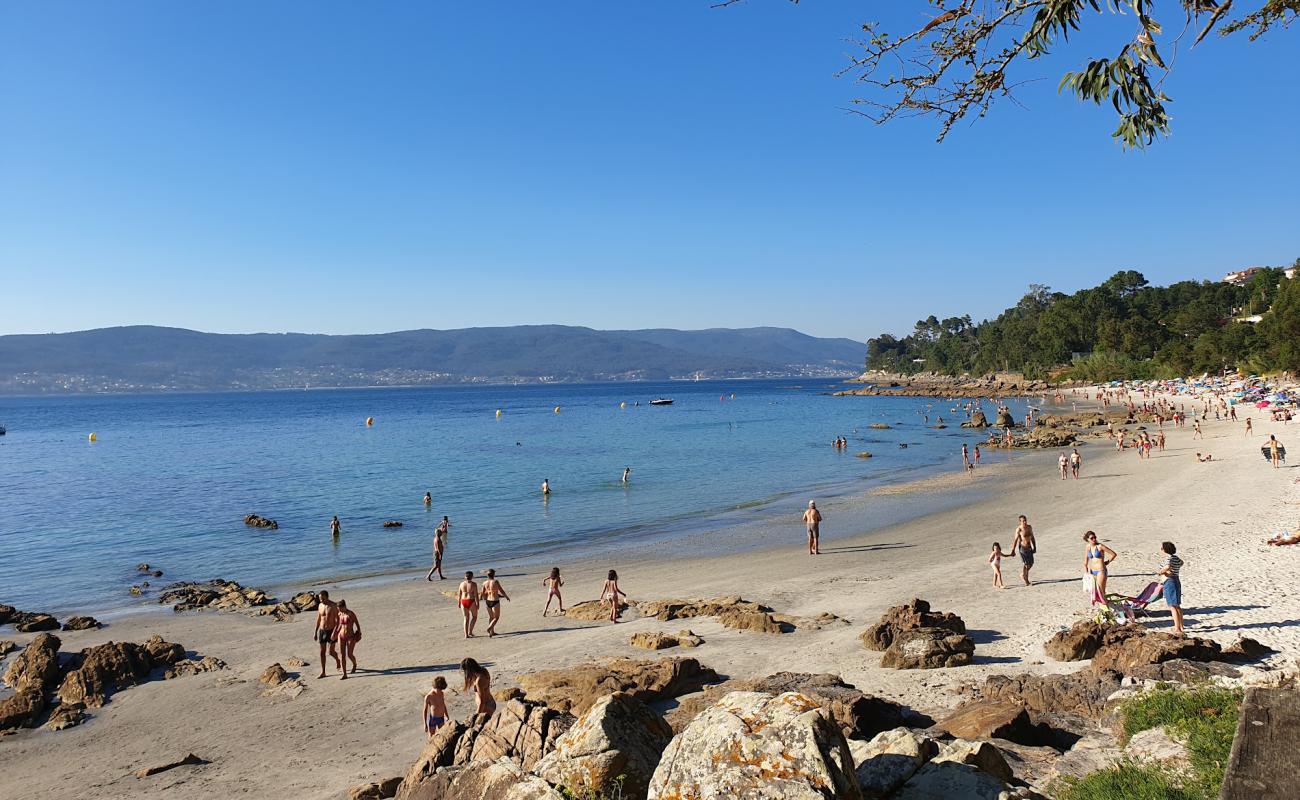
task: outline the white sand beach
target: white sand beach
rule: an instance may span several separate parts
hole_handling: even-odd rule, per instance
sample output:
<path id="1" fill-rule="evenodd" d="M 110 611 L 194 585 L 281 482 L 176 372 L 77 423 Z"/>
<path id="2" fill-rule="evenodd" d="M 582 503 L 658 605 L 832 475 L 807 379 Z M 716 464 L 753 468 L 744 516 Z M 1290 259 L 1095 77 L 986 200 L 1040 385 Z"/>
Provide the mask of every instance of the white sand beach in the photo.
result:
<path id="1" fill-rule="evenodd" d="M 1111 571 L 1111 589 L 1135 594 L 1152 578 L 1162 540 L 1173 540 L 1185 561 L 1182 577 L 1189 633 L 1228 643 L 1245 634 L 1281 651 L 1271 664 L 1293 663 L 1300 654 L 1300 548 L 1265 547 L 1265 537 L 1300 526 L 1300 464 L 1273 470 L 1258 453 L 1269 432 L 1284 440 L 1300 429 L 1255 417 L 1255 436 L 1244 437 L 1242 422 L 1207 421 L 1204 441 L 1192 441 L 1193 429 L 1167 427 L 1168 447 L 1145 462 L 1098 439 L 1083 446 L 1082 480 L 1059 480 L 1055 450 L 1028 454 L 1009 463 L 990 455 L 972 478 L 960 473 L 960 455 L 953 453 L 954 475 L 886 491 L 907 500 L 971 485 L 983 494 L 972 504 L 864 533 L 843 530 L 843 520 L 869 514 L 885 498 L 868 494 L 821 504 L 828 536 L 822 557 L 808 557 L 797 517 L 778 527 L 768 547 L 736 555 L 709 555 L 706 548 L 657 560 L 564 564 L 566 603 L 595 599 L 607 568 L 617 567 L 623 587 L 634 600 L 738 594 L 793 615 L 838 614 L 851 624 L 776 635 L 726 629 L 712 619 L 666 622 L 635 618 L 618 625 L 539 616 L 545 599 L 541 573 L 502 569 L 501 580 L 510 594 L 497 639 L 462 639 L 458 608 L 440 593 L 456 588 L 455 535 L 447 559 L 448 580 L 431 585 L 420 571 L 398 582 L 365 586 L 324 586 L 358 613 L 364 632 L 355 679 L 315 679 L 319 666 L 310 612 L 287 622 L 214 611 L 126 616 L 100 630 L 60 633 L 65 652 L 108 641 L 144 641 L 152 633 L 228 663 L 227 669 L 173 680 L 155 680 L 117 693 L 83 725 L 57 732 L 38 729 L 0 738 L 0 797 L 81 798 L 342 797 L 350 786 L 404 773 L 425 743 L 420 723 L 422 695 L 437 674 L 458 686 L 457 663 L 469 655 L 490 668 L 496 688 L 510 686 L 521 673 L 612 655 L 652 658 L 688 655 L 730 677 L 757 677 L 783 670 L 836 673 L 859 688 L 929 712 L 957 705 L 956 686 L 998 673 L 1069 671 L 1081 665 L 1054 663 L 1042 653 L 1046 638 L 1089 612 L 1081 576 L 1084 530 L 1093 529 L 1119 556 Z M 880 668 L 880 653 L 866 650 L 856 637 L 888 608 L 917 596 L 963 617 L 977 645 L 975 664 L 953 669 L 901 671 Z M 1007 590 L 995 590 L 986 560 L 993 540 L 1009 549 L 1018 513 L 1028 515 L 1040 543 L 1031 587 L 1020 586 L 1018 560 L 1003 560 Z M 652 653 L 628 645 L 633 632 L 690 628 L 706 640 L 698 649 Z M 307 686 L 300 694 L 263 696 L 257 678 L 268 665 L 296 657 L 310 663 L 298 670 Z M 133 772 L 189 753 L 211 762 L 138 780 Z M 453 716 L 469 716 L 469 697 L 449 694 Z M 1168 613 L 1158 613 L 1151 626 L 1171 627 Z M 1196 451 L 1214 453 L 1212 463 L 1198 463 Z M 31 635 L 6 637 L 25 645 Z"/>

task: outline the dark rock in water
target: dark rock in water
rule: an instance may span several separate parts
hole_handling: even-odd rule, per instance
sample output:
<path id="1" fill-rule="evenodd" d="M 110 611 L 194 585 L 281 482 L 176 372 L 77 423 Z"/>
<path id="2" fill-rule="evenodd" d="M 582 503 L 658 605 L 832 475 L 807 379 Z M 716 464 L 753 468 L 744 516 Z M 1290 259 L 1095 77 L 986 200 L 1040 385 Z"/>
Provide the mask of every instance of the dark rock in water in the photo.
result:
<path id="1" fill-rule="evenodd" d="M 1107 627 L 1092 620 L 1080 620 L 1068 629 L 1056 632 L 1045 644 L 1044 649 L 1047 655 L 1055 660 L 1066 662 L 1085 660 L 1092 658 L 1101 646 Z"/>
<path id="2" fill-rule="evenodd" d="M 139 585 L 134 585 L 129 588 L 129 593 L 134 596 L 138 596 L 142 594 L 142 587 Z"/>
<path id="3" fill-rule="evenodd" d="M 165 573 L 161 570 L 155 570 L 150 573 L 153 577 L 162 577 Z"/>
<path id="4" fill-rule="evenodd" d="M 924 628 L 941 628 L 956 633 L 963 634 L 967 631 L 964 622 L 957 615 L 947 612 L 931 612 L 929 603 L 920 599 L 914 599 L 907 604 L 890 608 L 882 617 L 880 622 L 864 631 L 859 638 L 868 649 L 879 651 L 887 650 L 899 633 L 903 631 Z"/>
<path id="5" fill-rule="evenodd" d="M 403 527 L 403 522 L 394 520 L 384 521 L 382 525 L 385 528 L 392 528 Z"/>
<path id="6" fill-rule="evenodd" d="M 244 523 L 249 526 L 270 529 L 278 529 L 278 523 L 272 519 L 262 517 L 256 514 L 247 514 L 244 519 Z"/>
<path id="7" fill-rule="evenodd" d="M 1014 418 L 1009 411 L 1001 410 L 997 416 L 994 425 L 999 428 L 1012 428 L 1017 426 Z"/>
<path id="8" fill-rule="evenodd" d="M 961 427 L 970 428 L 981 429 L 989 427 L 989 423 L 983 411 L 976 410 L 968 421 L 962 423 Z"/>
<path id="9" fill-rule="evenodd" d="M 136 568 L 138 572 L 149 572 L 152 568 L 150 564 L 146 563 L 139 563 Z"/>
<path id="10" fill-rule="evenodd" d="M 162 604 L 171 604 L 176 612 L 207 608 L 226 611 L 250 609 L 255 607 L 273 605 L 276 601 L 263 590 L 242 586 L 236 582 L 217 579 L 204 583 L 178 583 L 167 586 L 157 601 Z"/>
<path id="11" fill-rule="evenodd" d="M 972 661 L 975 647 L 974 642 L 969 636 L 943 628 L 919 628 L 900 632 L 893 640 L 881 660 L 881 667 L 900 669 L 928 669 L 969 665 Z"/>
<path id="12" fill-rule="evenodd" d="M 94 618 L 89 616 L 76 616 L 71 618 L 63 624 L 62 630 L 67 631 L 76 631 L 101 628 L 101 624 Z"/>

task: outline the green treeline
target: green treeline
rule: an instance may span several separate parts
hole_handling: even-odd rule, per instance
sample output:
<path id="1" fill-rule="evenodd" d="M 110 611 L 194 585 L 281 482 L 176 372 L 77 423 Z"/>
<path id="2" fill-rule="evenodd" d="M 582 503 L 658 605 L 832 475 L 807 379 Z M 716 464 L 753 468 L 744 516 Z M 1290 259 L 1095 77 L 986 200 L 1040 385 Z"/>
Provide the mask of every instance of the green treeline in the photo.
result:
<path id="1" fill-rule="evenodd" d="M 1141 379 L 1174 377 L 1218 371 L 1226 367 L 1256 373 L 1283 370 L 1300 371 L 1300 276 L 1288 280 L 1281 268 L 1265 268 L 1240 287 L 1226 282 L 1184 281 L 1165 287 L 1150 286 L 1140 273 L 1129 269 L 1115 274 L 1099 286 L 1068 295 L 1034 284 L 1019 302 L 993 319 L 974 324 L 969 316 L 917 321 L 914 331 L 901 339 L 885 333 L 868 341 L 867 368 L 908 374 L 927 370 L 950 375 L 1018 371 L 1040 378 L 1066 367 L 1065 377 L 1083 380 Z M 1257 324 L 1236 320 L 1260 314 Z"/>

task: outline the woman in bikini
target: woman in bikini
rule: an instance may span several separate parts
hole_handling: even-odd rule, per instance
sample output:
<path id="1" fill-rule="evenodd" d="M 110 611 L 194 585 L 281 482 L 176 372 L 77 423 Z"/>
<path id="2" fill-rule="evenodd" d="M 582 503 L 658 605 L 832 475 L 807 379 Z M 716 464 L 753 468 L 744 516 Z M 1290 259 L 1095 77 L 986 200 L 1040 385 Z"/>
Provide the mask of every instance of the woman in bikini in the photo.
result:
<path id="1" fill-rule="evenodd" d="M 479 593 L 477 584 L 473 580 L 473 571 L 466 571 L 464 579 L 458 588 L 457 599 L 462 611 L 464 619 L 464 630 L 466 638 L 474 638 L 473 630 L 477 622 L 479 605 Z"/>
<path id="2" fill-rule="evenodd" d="M 607 578 L 603 586 L 601 594 L 601 601 L 609 600 L 611 607 L 611 622 L 617 623 L 620 603 L 620 597 L 626 597 L 625 593 L 620 590 L 618 584 L 618 576 L 616 571 L 611 569 L 608 573 Z"/>
<path id="3" fill-rule="evenodd" d="M 494 569 L 488 569 L 487 578 L 482 585 L 482 592 L 489 619 L 487 630 L 489 637 L 497 636 L 495 628 L 501 616 L 500 599 L 510 600 L 509 596 L 496 578 Z"/>
<path id="4" fill-rule="evenodd" d="M 548 589 L 548 595 L 546 605 L 543 612 L 543 617 L 547 616 L 552 599 L 557 600 L 559 604 L 559 614 L 564 615 L 563 599 L 560 592 L 560 588 L 564 583 L 561 577 L 559 568 L 555 567 L 551 571 L 549 576 L 543 580 L 542 585 Z"/>
<path id="5" fill-rule="evenodd" d="M 348 675 L 348 662 L 351 661 L 351 668 L 354 673 L 358 670 L 355 655 L 355 647 L 362 634 L 358 619 L 355 613 L 350 611 L 347 606 L 345 600 L 340 599 L 337 604 L 338 614 L 338 622 L 335 630 L 340 653 L 342 675 L 342 679 L 346 679 Z"/>
<path id="6" fill-rule="evenodd" d="M 1108 566 L 1117 556 L 1114 550 L 1103 544 L 1098 543 L 1097 535 L 1092 531 L 1087 531 L 1083 537 L 1086 544 L 1084 568 L 1087 573 L 1091 574 L 1095 586 L 1101 597 L 1105 598 Z"/>
<path id="7" fill-rule="evenodd" d="M 475 715 L 491 716 L 496 709 L 496 703 L 491 694 L 489 671 L 472 658 L 465 658 L 461 663 L 461 670 L 464 677 L 464 684 L 463 691 L 473 690 L 477 703 Z"/>

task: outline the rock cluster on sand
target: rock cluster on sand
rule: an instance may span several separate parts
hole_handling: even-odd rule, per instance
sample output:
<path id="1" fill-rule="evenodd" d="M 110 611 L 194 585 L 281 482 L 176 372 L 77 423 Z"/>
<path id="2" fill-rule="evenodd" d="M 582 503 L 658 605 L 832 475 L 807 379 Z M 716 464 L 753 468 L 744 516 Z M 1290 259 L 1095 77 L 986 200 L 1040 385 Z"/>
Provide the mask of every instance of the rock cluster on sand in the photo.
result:
<path id="1" fill-rule="evenodd" d="M 638 632 L 631 637 L 630 644 L 635 647 L 652 650 L 659 650 L 677 647 L 696 647 L 703 643 L 703 639 L 688 629 L 674 634 L 670 634 L 658 631 Z"/>
<path id="2" fill-rule="evenodd" d="M 244 522 L 247 526 L 270 529 L 278 529 L 278 522 L 272 519 L 262 517 L 256 514 L 249 514 L 244 517 Z"/>
<path id="3" fill-rule="evenodd" d="M 77 631 L 100 628 L 101 624 L 95 618 L 88 616 L 74 616 L 66 621 L 62 626 L 62 631 Z"/>
<path id="4" fill-rule="evenodd" d="M 884 651 L 881 666 L 899 669 L 924 669 L 961 666 L 971 663 L 975 646 L 973 641 L 966 633 L 965 623 L 957 615 L 946 612 L 932 612 L 928 603 L 920 599 L 914 599 L 907 604 L 891 608 L 882 616 L 881 621 L 865 630 L 859 637 L 867 649 Z"/>
<path id="5" fill-rule="evenodd" d="M 610 607 L 606 602 L 598 600 L 579 602 L 565 609 L 564 617 L 586 621 L 608 621 L 610 617 Z M 634 606 L 619 598 L 618 618 L 622 619 L 625 613 Z"/>
<path id="6" fill-rule="evenodd" d="M 218 579 L 203 583 L 177 583 L 166 586 L 158 600 L 159 604 L 171 604 L 176 612 L 211 608 L 222 611 L 249 611 L 256 615 L 270 615 L 279 620 L 287 619 L 300 612 L 314 610 L 318 603 L 317 594 L 304 591 L 288 601 L 278 602 L 263 590 L 243 586 L 236 582 Z"/>
<path id="7" fill-rule="evenodd" d="M 666 621 L 699 617 L 713 617 L 726 627 L 739 630 L 778 634 L 790 632 L 800 628 L 821 629 L 844 621 L 832 614 L 824 612 L 813 618 L 803 618 L 776 613 L 768 606 L 745 600 L 738 596 L 733 595 L 704 599 L 668 599 L 636 603 L 642 615 Z"/>
<path id="8" fill-rule="evenodd" d="M 541 671 L 521 676 L 517 681 L 529 700 L 543 703 L 556 710 L 580 715 L 601 697 L 616 692 L 623 692 L 643 702 L 651 702 L 673 698 L 696 691 L 721 680 L 717 673 L 692 658 L 668 658 L 657 660 L 642 660 L 623 658 L 615 658 L 582 664 L 572 668 Z"/>
<path id="9" fill-rule="evenodd" d="M 41 633 L 19 655 L 14 657 L 4 675 L 4 683 L 16 692 L 0 704 L 0 731 L 21 727 L 35 727 L 56 698 L 59 703 L 49 716 L 48 725 L 55 730 L 80 723 L 83 709 L 102 707 L 113 693 L 145 681 L 155 669 L 176 664 L 184 659 L 185 651 L 183 647 L 154 636 L 143 644 L 110 642 L 81 650 L 61 664 L 59 657 L 60 640 L 52 634 Z"/>
<path id="10" fill-rule="evenodd" d="M 58 621 L 51 615 L 43 613 L 23 611 L 11 606 L 0 604 L 0 625 L 12 624 L 20 632 L 29 633 L 56 630 L 60 627 Z"/>
<path id="11" fill-rule="evenodd" d="M 1043 646 L 1047 655 L 1058 661 L 1092 660 L 1091 669 L 1095 671 L 1113 671 L 1126 675 L 1146 678 L 1160 673 L 1160 665 L 1176 662 L 1178 672 L 1185 675 L 1188 668 L 1204 675 L 1208 668 L 1199 668 L 1193 665 L 1223 661 L 1241 663 L 1255 661 L 1276 652 L 1251 638 L 1242 638 L 1225 650 L 1213 640 L 1195 637 L 1180 637 L 1161 631 L 1154 631 L 1138 625 L 1101 624 L 1091 620 L 1082 620 L 1052 636 Z"/>

